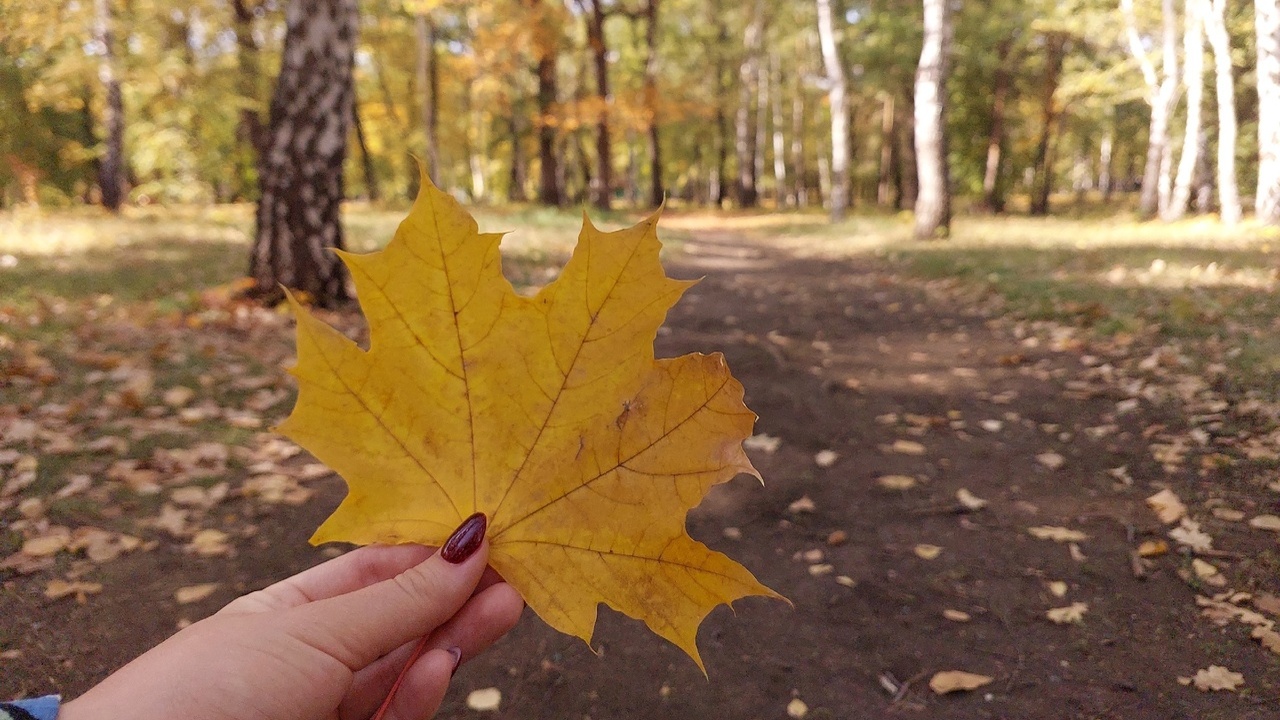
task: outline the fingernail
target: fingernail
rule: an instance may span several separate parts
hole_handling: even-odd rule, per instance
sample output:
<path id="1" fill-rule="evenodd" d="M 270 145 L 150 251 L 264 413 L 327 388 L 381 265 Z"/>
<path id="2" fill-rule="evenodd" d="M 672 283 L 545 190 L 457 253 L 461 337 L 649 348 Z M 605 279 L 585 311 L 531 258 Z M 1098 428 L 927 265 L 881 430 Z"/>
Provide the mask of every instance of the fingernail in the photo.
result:
<path id="1" fill-rule="evenodd" d="M 462 653 L 460 647 L 450 647 L 445 650 L 454 658 L 453 668 L 451 672 L 451 676 L 456 673 L 460 665 Z"/>
<path id="2" fill-rule="evenodd" d="M 453 564 L 460 564 L 472 555 L 479 547 L 483 539 L 487 526 L 487 517 L 482 513 L 477 512 L 466 519 L 451 535 L 441 548 L 440 554 L 443 559 Z"/>

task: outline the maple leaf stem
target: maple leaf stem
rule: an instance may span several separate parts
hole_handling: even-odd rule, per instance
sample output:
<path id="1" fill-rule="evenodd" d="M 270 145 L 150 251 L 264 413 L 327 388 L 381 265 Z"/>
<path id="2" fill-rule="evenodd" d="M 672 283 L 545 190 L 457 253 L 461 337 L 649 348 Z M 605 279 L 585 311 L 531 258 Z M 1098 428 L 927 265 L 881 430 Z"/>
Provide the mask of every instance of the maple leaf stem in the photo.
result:
<path id="1" fill-rule="evenodd" d="M 373 716 L 371 720 L 383 720 L 388 713 L 394 697 L 413 666 L 426 650 L 429 636 L 424 636 L 419 642 L 387 694 L 386 698 Z"/>

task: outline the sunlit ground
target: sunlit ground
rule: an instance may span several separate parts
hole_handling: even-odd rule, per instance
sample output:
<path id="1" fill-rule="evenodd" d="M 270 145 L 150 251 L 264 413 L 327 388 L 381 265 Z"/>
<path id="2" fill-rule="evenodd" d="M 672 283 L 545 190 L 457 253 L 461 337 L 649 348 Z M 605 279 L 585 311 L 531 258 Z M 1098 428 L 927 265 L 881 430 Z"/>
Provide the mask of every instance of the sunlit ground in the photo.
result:
<path id="1" fill-rule="evenodd" d="M 1073 322 L 1103 334 L 1150 334 L 1223 348 L 1224 360 L 1240 369 L 1240 379 L 1272 387 L 1280 367 L 1280 302 L 1275 298 L 1280 264 L 1280 237 L 1252 223 L 1226 229 L 1211 218 L 1170 223 L 1138 222 L 1126 215 L 1051 218 L 959 216 L 950 241 L 912 242 L 910 214 L 860 214 L 833 226 L 821 213 L 725 213 L 667 210 L 659 227 L 661 236 L 676 250 L 692 235 L 744 236 L 794 255 L 835 259 L 871 255 L 925 279 L 948 279 L 1004 297 L 1015 316 Z M 94 209 L 46 212 L 23 210 L 0 215 L 0 303 L 15 309 L 55 297 L 70 301 L 93 298 L 124 302 L 151 301 L 178 308 L 201 289 L 230 282 L 245 274 L 253 222 L 251 205 L 133 208 L 117 219 Z M 549 280 L 569 253 L 581 227 L 581 211 L 521 206 L 475 209 L 481 231 L 510 232 L 502 242 L 507 274 L 517 286 L 535 287 Z M 390 239 L 405 212 L 350 204 L 344 218 L 348 248 L 358 251 L 376 250 Z M 593 221 L 605 230 L 642 219 L 641 212 L 592 213 Z"/>

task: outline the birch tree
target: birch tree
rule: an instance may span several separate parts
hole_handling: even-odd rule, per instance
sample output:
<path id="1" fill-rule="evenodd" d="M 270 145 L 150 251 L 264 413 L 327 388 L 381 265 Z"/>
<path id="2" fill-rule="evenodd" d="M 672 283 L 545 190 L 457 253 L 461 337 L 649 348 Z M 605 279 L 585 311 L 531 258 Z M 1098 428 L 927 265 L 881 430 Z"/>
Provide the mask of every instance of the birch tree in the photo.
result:
<path id="1" fill-rule="evenodd" d="M 305 291 L 319 306 L 332 307 L 349 299 L 343 265 L 331 249 L 344 247 L 339 208 L 343 197 L 343 169 L 352 109 L 352 71 L 357 31 L 357 0 L 291 0 L 286 9 L 286 29 L 281 68 L 271 103 L 270 118 L 261 164 L 256 240 L 252 251 L 250 273 L 256 284 L 255 295 L 278 299 L 280 286 Z"/>
<path id="2" fill-rule="evenodd" d="M 1226 28 L 1225 19 L 1226 0 L 1209 0 L 1204 7 L 1205 32 L 1214 56 L 1218 122 L 1217 182 L 1220 208 L 1220 219 L 1224 224 L 1233 225 L 1239 222 L 1242 213 L 1238 191 L 1236 167 L 1237 122 L 1235 107 L 1235 94 L 1230 37 Z"/>
<path id="3" fill-rule="evenodd" d="M 1258 220 L 1280 226 L 1280 0 L 1255 0 L 1257 44 L 1257 90 L 1259 98 L 1259 161 L 1258 184 L 1255 202 Z"/>
<path id="4" fill-rule="evenodd" d="M 1136 21 L 1133 0 L 1120 0 L 1120 8 L 1125 21 L 1127 38 L 1131 54 L 1139 64 L 1147 90 L 1147 101 L 1151 109 L 1148 137 L 1148 143 L 1139 203 L 1139 215 L 1145 218 L 1154 217 L 1158 209 L 1166 207 L 1168 203 L 1172 154 L 1169 132 L 1172 116 L 1178 97 L 1177 21 L 1174 0 L 1162 0 L 1161 10 L 1162 26 L 1162 66 L 1159 76 L 1146 50 Z"/>
<path id="5" fill-rule="evenodd" d="M 1204 0 L 1186 0 L 1184 14 L 1183 57 L 1187 107 L 1183 145 L 1170 201 L 1167 206 L 1161 208 L 1161 218 L 1166 221 L 1178 220 L 1186 214 L 1190 200 L 1196 168 L 1199 162 L 1200 139 L 1202 131 L 1202 114 L 1204 74 L 1204 41 L 1203 34 Z"/>
<path id="6" fill-rule="evenodd" d="M 949 0 L 924 0 L 924 39 L 915 82 L 915 126 L 914 130 L 919 186 L 915 209 L 915 238 L 920 239 L 941 238 L 949 235 L 951 214 L 946 132 L 946 85 L 951 29 Z"/>
<path id="7" fill-rule="evenodd" d="M 832 221 L 839 221 L 843 219 L 849 194 L 849 165 L 847 83 L 845 72 L 839 56 L 839 51 L 835 34 L 830 0 L 817 0 L 817 15 L 819 38 L 826 76 L 831 118 L 831 170 L 830 211 Z"/>

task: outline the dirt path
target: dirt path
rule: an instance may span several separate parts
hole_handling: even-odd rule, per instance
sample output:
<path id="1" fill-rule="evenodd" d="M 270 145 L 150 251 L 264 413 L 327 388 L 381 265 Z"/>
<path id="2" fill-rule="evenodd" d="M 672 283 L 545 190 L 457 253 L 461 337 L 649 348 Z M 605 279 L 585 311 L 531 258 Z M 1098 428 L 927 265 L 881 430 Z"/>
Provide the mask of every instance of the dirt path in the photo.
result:
<path id="1" fill-rule="evenodd" d="M 497 686 L 503 696 L 500 718 L 783 718 L 793 696 L 807 704 L 809 718 L 858 718 L 900 715 L 937 718 L 1274 718 L 1280 710 L 1280 663 L 1237 621 L 1219 626 L 1199 614 L 1195 596 L 1222 592 L 1187 571 L 1191 558 L 1174 550 L 1143 562 L 1131 556 L 1141 541 L 1165 539 L 1165 529 L 1142 501 L 1164 482 L 1176 489 L 1227 555 L 1210 556 L 1233 588 L 1277 592 L 1274 537 L 1213 519 L 1205 499 L 1259 513 L 1268 508 L 1232 471 L 1202 476 L 1191 462 L 1169 474 L 1147 447 L 1158 433 L 1188 424 L 1166 404 L 1131 404 L 1097 373 L 1107 348 L 1019 339 L 960 296 L 899 278 L 871 261 L 797 260 L 763 244 L 701 231 L 670 264 L 673 276 L 707 276 L 673 312 L 658 344 L 659 356 L 722 350 L 760 417 L 756 432 L 779 439 L 776 449 L 752 451 L 766 485 L 742 477 L 715 490 L 687 521 L 693 536 L 731 555 L 795 603 L 795 608 L 754 598 L 712 614 L 699 635 L 710 681 L 681 653 L 630 620 L 602 608 L 594 656 L 582 642 L 554 633 L 530 614 L 500 646 L 460 671 L 441 717 L 477 716 L 463 704 L 469 690 Z M 136 553 L 103 567 L 104 591 L 83 605 L 45 600 L 39 575 L 5 579 L 0 643 L 25 650 L 0 667 L 0 696 L 58 688 L 73 695 L 126 659 L 173 631 L 176 620 L 208 614 L 235 595 L 323 559 L 304 539 L 341 496 L 341 483 L 330 477 L 311 502 L 263 517 L 239 500 L 224 511 L 255 530 L 237 541 L 236 556 L 195 560 L 178 553 Z M 1241 692 L 1201 693 L 1176 681 L 1211 665 L 1224 665 L 1246 677 Z M 976 692 L 937 697 L 927 683 L 939 670 L 965 670 L 995 678 Z M 177 607 L 173 588 L 214 579 L 225 585 L 205 602 Z M 1031 537 L 1030 526 L 1062 526 L 1088 535 L 1074 546 Z M 1082 622 L 1058 625 L 1045 612 L 1078 602 L 1088 606 Z M 955 495 L 962 487 L 990 504 L 979 511 L 961 512 Z M 910 488 L 885 488 L 883 476 L 912 477 Z M 834 451 L 835 462 L 820 467 L 815 455 Z M 968 615 L 965 622 L 945 618 L 947 609 Z"/>

